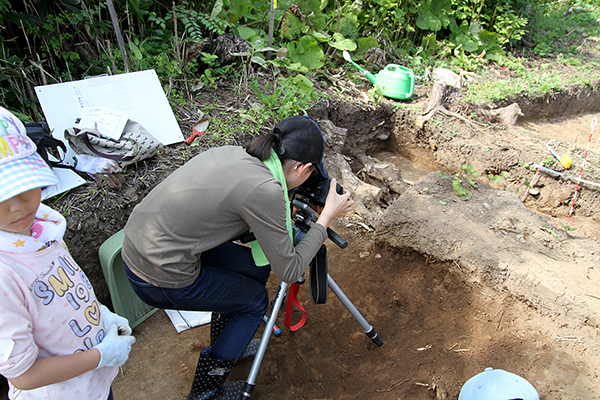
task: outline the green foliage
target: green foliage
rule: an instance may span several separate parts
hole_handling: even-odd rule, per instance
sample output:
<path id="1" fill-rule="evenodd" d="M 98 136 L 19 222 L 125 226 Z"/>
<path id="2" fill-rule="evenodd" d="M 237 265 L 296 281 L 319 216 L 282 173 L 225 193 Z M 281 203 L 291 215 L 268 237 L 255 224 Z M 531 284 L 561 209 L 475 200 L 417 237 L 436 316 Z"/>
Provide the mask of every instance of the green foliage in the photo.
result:
<path id="1" fill-rule="evenodd" d="M 522 94 L 543 95 L 569 84 L 593 85 L 592 78 L 578 74 L 556 75 L 543 71 L 528 75 L 525 67 L 509 54 L 526 39 L 535 44 L 534 53 L 540 56 L 557 56 L 562 64 L 584 71 L 591 63 L 577 56 L 578 48 L 600 36 L 600 8 L 596 2 L 589 0 L 550 1 L 500 0 L 424 0 L 419 2 L 396 0 L 280 0 L 275 10 L 273 48 L 287 47 L 288 58 L 268 61 L 264 55 L 271 0 L 216 0 L 212 2 L 178 1 L 173 17 L 173 3 L 165 0 L 122 0 L 114 2 L 119 20 L 132 70 L 154 68 L 162 79 L 198 79 L 210 88 L 222 77 L 231 77 L 237 66 L 224 67 L 213 64 L 199 76 L 195 62 L 184 62 L 189 43 L 201 43 L 230 31 L 246 39 L 252 47 L 249 55 L 240 55 L 244 79 L 248 79 L 252 63 L 267 68 L 285 67 L 289 72 L 309 75 L 329 65 L 331 55 L 347 50 L 359 61 L 370 48 L 378 47 L 422 76 L 432 67 L 443 66 L 475 72 L 489 62 L 494 62 L 516 74 L 518 79 L 494 84 L 485 79 L 466 87 L 469 101 L 488 100 L 495 101 Z M 121 73 L 125 68 L 105 2 L 73 0 L 55 2 L 27 0 L 21 2 L 0 0 L 0 42 L 0 94 L 4 102 L 11 101 L 22 111 L 35 107 L 36 99 L 30 95 L 31 86 L 73 80 L 106 72 Z M 378 101 L 376 88 L 371 94 Z"/>
<path id="2" fill-rule="evenodd" d="M 428 0 L 426 1 L 420 2 L 417 11 L 417 16 L 416 25 L 421 29 L 436 32 L 443 28 L 447 28 L 451 22 L 452 8 L 452 4 L 451 0 Z"/>
<path id="3" fill-rule="evenodd" d="M 547 155 L 545 159 L 542 163 L 543 166 L 547 168 L 550 168 L 554 163 L 554 159 L 551 155 Z"/>
<path id="4" fill-rule="evenodd" d="M 344 38 L 342 34 L 338 33 L 334 33 L 332 37 L 323 34 L 315 33 L 315 36 L 319 41 L 328 43 L 332 47 L 336 49 L 341 51 L 345 50 L 352 51 L 356 50 L 357 46 L 356 42 L 352 40 Z"/>
<path id="5" fill-rule="evenodd" d="M 419 56 L 419 62 L 435 57 L 442 58 L 461 58 L 454 65 L 474 70 L 481 64 L 474 59 L 480 55 L 488 60 L 500 61 L 504 56 L 504 46 L 517 41 L 526 33 L 528 19 L 521 12 L 527 6 L 511 0 L 485 0 L 476 2 L 469 0 L 428 0 L 420 2 L 406 2 L 389 0 L 383 1 L 367 0 L 361 12 L 359 20 L 364 28 L 376 29 L 382 33 L 388 41 L 394 42 L 399 41 L 398 47 L 413 45 L 413 56 Z M 455 51 L 446 51 L 435 53 L 435 49 L 440 47 Z M 404 56 L 410 56 L 408 51 Z"/>
<path id="6" fill-rule="evenodd" d="M 212 89 L 216 89 L 217 85 L 217 81 L 221 78 L 227 77 L 233 67 L 232 65 L 227 65 L 221 66 L 218 60 L 218 56 L 209 53 L 201 52 L 201 60 L 204 64 L 208 66 L 203 73 L 199 78 L 200 82 L 205 86 Z"/>
<path id="7" fill-rule="evenodd" d="M 302 36 L 298 41 L 292 41 L 287 44 L 290 60 L 293 62 L 297 62 L 311 70 L 323 67 L 325 55 L 323 50 L 319 45 L 314 36 Z"/>
<path id="8" fill-rule="evenodd" d="M 471 165 L 465 164 L 463 165 L 461 165 L 461 170 L 464 171 L 467 177 L 471 177 L 477 180 L 479 176 L 479 171 L 475 170 Z"/>
<path id="9" fill-rule="evenodd" d="M 197 42 L 201 42 L 203 39 L 202 26 L 210 32 L 219 35 L 223 35 L 227 28 L 231 28 L 232 25 L 229 21 L 223 20 L 215 16 L 189 9 L 187 9 L 182 6 L 176 6 L 176 13 L 178 18 L 182 23 L 190 41 Z"/>
<path id="10" fill-rule="evenodd" d="M 503 177 L 500 175 L 495 175 L 490 173 L 488 176 L 488 178 L 491 180 L 489 181 L 496 184 L 502 181 Z"/>
<path id="11" fill-rule="evenodd" d="M 377 84 L 372 86 L 368 91 L 369 96 L 373 99 L 374 103 L 378 105 L 382 103 L 382 102 L 385 98 L 384 93 L 384 88 Z"/>
<path id="12" fill-rule="evenodd" d="M 564 229 L 568 231 L 574 231 L 578 229 L 576 228 L 574 228 L 567 225 L 565 225 L 561 222 L 559 220 L 559 222 Z"/>
<path id="13" fill-rule="evenodd" d="M 579 0 L 564 2 L 552 2 L 548 1 L 535 8 L 529 28 L 531 32 L 531 40 L 535 46 L 533 52 L 542 57 L 561 54 L 568 55 L 576 54 L 579 46 L 590 37 L 597 37 L 600 33 L 600 10 L 597 3 Z"/>
<path id="14" fill-rule="evenodd" d="M 478 187 L 476 182 L 479 176 L 479 171 L 475 170 L 471 165 L 465 164 L 460 166 L 465 175 L 464 177 L 468 184 L 475 189 L 479 188 Z M 455 176 L 452 184 L 454 192 L 463 200 L 465 201 L 469 200 L 472 196 L 468 190 L 462 186 L 463 181 L 459 176 Z"/>
<path id="15" fill-rule="evenodd" d="M 488 179 L 489 177 L 491 183 L 496 184 L 500 183 L 504 178 L 505 182 L 505 190 L 508 186 L 508 180 L 510 176 L 509 172 L 505 171 L 501 171 L 500 175 L 495 175 L 491 173 L 489 174 L 488 175 Z"/>
<path id="16" fill-rule="evenodd" d="M 518 62 L 511 58 L 506 57 L 500 65 L 507 66 L 515 71 L 516 76 L 509 79 L 491 80 L 481 80 L 472 83 L 467 86 L 465 92 L 465 100 L 475 103 L 483 101 L 499 101 L 520 96 L 529 96 L 536 97 L 545 95 L 557 91 L 566 86 L 583 85 L 590 85 L 590 75 L 578 74 L 569 74 L 550 72 L 546 72 L 543 68 L 543 64 L 541 70 L 529 70 L 525 68 Z"/>
<path id="17" fill-rule="evenodd" d="M 316 95 L 313 90 L 313 83 L 303 75 L 300 74 L 286 78 L 282 78 L 277 81 L 277 86 L 271 89 L 269 84 L 265 88 L 265 92 L 261 91 L 255 83 L 249 84 L 264 107 L 260 112 L 264 113 L 270 116 L 275 120 L 280 120 L 295 114 L 302 113 L 309 108 L 312 101 L 316 99 Z"/>
<path id="18" fill-rule="evenodd" d="M 466 201 L 470 199 L 471 195 L 468 191 L 468 190 L 462 187 L 462 180 L 457 176 L 455 176 L 453 180 L 452 185 L 454 191 L 461 199 Z"/>

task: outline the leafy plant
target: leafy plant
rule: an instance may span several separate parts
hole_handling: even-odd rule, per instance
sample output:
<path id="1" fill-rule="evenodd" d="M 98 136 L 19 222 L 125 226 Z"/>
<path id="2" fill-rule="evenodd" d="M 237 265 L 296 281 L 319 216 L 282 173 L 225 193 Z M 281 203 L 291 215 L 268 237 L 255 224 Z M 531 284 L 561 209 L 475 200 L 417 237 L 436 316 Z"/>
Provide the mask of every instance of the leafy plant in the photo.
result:
<path id="1" fill-rule="evenodd" d="M 468 190 L 462 187 L 462 181 L 459 176 L 455 176 L 453 180 L 452 185 L 454 191 L 462 200 L 466 201 L 470 199 L 471 195 L 468 191 Z"/>
<path id="2" fill-rule="evenodd" d="M 475 170 L 471 165 L 465 164 L 466 165 L 461 165 L 461 170 L 465 171 L 465 176 L 469 184 L 476 189 L 477 189 L 477 185 L 475 181 L 478 180 L 479 175 L 479 171 Z"/>
<path id="3" fill-rule="evenodd" d="M 188 9 L 180 5 L 175 7 L 177 16 L 183 25 L 189 39 L 190 40 L 196 42 L 200 42 L 204 39 L 203 28 L 205 28 L 209 33 L 213 33 L 217 35 L 223 35 L 227 29 L 233 26 L 230 22 L 217 17 L 213 15 L 209 15 L 202 12 Z"/>
<path id="4" fill-rule="evenodd" d="M 153 68 L 171 86 L 174 81 L 203 80 L 206 86 L 213 87 L 219 77 L 230 77 L 234 67 L 212 66 L 198 78 L 197 66 L 187 52 L 191 47 L 228 32 L 244 37 L 254 47 L 249 58 L 242 58 L 246 80 L 252 64 L 259 64 L 263 67 L 277 66 L 308 76 L 328 65 L 341 50 L 352 51 L 357 60 L 362 60 L 368 50 L 378 46 L 392 60 L 408 65 L 422 77 L 430 67 L 445 66 L 475 71 L 492 61 L 518 75 L 517 80 L 494 83 L 484 79 L 466 87 L 468 100 L 501 100 L 521 94 L 538 96 L 558 89 L 567 84 L 594 85 L 588 74 L 527 73 L 524 64 L 505 50 L 515 50 L 526 39 L 534 44 L 533 52 L 541 56 L 564 55 L 560 63 L 583 70 L 593 63 L 576 55 L 578 49 L 600 35 L 600 8 L 590 0 L 570 0 L 565 2 L 510 0 L 426 0 L 419 2 L 396 0 L 339 0 L 335 1 L 309 0 L 280 0 L 274 12 L 274 48 L 288 48 L 287 60 L 267 60 L 253 43 L 259 40 L 267 43 L 267 30 L 271 1 L 217 0 L 213 2 L 183 1 L 173 7 L 173 2 L 164 0 L 129 0 L 114 2 L 119 20 L 132 70 Z M 117 44 L 106 2 L 92 2 L 88 0 L 48 1 L 24 0 L 20 2 L 0 0 L 0 42 L 0 97 L 25 114 L 41 114 L 35 96 L 31 96 L 33 86 L 81 79 L 85 76 L 125 71 L 125 62 Z M 188 89 L 178 89 L 182 94 Z"/>
<path id="5" fill-rule="evenodd" d="M 508 186 L 508 180 L 510 176 L 509 172 L 505 171 L 501 171 L 500 175 L 495 175 L 491 173 L 487 175 L 490 180 L 490 182 L 495 184 L 499 183 L 504 179 L 505 181 L 504 190 L 507 190 Z M 530 186 L 530 182 L 526 178 L 526 186 Z"/>
<path id="6" fill-rule="evenodd" d="M 201 56 L 201 60 L 204 64 L 208 66 L 201 75 L 199 79 L 206 87 L 215 89 L 217 87 L 216 83 L 218 79 L 228 76 L 229 73 L 233 67 L 232 65 L 227 65 L 221 66 L 216 55 L 203 52 L 200 52 Z"/>
<path id="7" fill-rule="evenodd" d="M 503 179 L 504 178 L 500 175 L 495 175 L 490 173 L 488 176 L 488 177 L 492 183 L 496 184 L 502 181 Z"/>
<path id="8" fill-rule="evenodd" d="M 531 34 L 531 40 L 535 46 L 533 52 L 542 57 L 561 54 L 568 55 L 576 54 L 578 46 L 583 43 L 586 38 L 598 36 L 600 29 L 598 21 L 600 13 L 597 6 L 589 2 L 576 0 L 568 2 L 553 2 L 547 1 L 535 8 L 529 27 Z"/>
<path id="9" fill-rule="evenodd" d="M 318 43 L 315 37 L 307 35 L 302 37 L 297 41 L 292 41 L 287 44 L 287 48 L 289 53 L 289 57 L 291 61 L 301 64 L 310 70 L 318 69 L 324 66 L 325 53 Z"/>
<path id="10" fill-rule="evenodd" d="M 547 155 L 542 164 L 544 167 L 549 168 L 554 164 L 554 159 L 551 155 Z"/>
<path id="11" fill-rule="evenodd" d="M 574 231 L 578 229 L 576 228 L 575 228 L 565 225 L 561 222 L 559 220 L 559 222 L 564 229 L 568 231 Z"/>
<path id="12" fill-rule="evenodd" d="M 276 120 L 280 120 L 294 114 L 301 113 L 308 109 L 311 101 L 317 99 L 313 89 L 313 83 L 302 74 L 297 75 L 279 79 L 276 87 L 270 88 L 270 84 L 265 87 L 265 92 L 270 91 L 268 94 L 261 91 L 259 87 L 254 83 L 249 84 L 252 89 L 255 93 L 259 101 L 263 104 L 264 108 L 261 112 L 271 116 Z"/>

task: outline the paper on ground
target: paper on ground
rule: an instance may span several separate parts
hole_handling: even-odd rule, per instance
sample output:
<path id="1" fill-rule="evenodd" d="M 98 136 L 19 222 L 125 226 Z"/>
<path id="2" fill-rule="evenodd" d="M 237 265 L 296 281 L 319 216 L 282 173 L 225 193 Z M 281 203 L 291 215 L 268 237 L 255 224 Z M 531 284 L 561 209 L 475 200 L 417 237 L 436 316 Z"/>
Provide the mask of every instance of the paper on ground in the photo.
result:
<path id="1" fill-rule="evenodd" d="M 178 333 L 196 326 L 202 325 L 210 322 L 211 318 L 211 312 L 193 311 L 165 310 L 166 314 L 167 314 Z"/>
<path id="2" fill-rule="evenodd" d="M 126 113 L 105 107 L 84 107 L 81 114 L 80 118 L 77 119 L 74 127 L 81 129 L 89 128 L 97 130 L 100 135 L 108 139 L 118 142 L 123 134 L 124 128 L 128 120 L 128 116 Z"/>

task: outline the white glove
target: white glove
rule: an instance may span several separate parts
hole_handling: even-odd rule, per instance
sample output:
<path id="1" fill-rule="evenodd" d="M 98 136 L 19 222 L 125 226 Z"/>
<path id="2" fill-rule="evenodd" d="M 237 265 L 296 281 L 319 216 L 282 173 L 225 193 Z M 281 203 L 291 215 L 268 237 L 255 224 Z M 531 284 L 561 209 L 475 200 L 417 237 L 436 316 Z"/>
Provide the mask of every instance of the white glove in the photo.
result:
<path id="1" fill-rule="evenodd" d="M 118 329 L 119 334 L 124 335 L 131 335 L 132 331 L 130 327 L 127 319 L 119 315 L 112 312 L 104 305 L 100 305 L 101 313 L 103 317 L 104 327 L 106 331 L 111 324 L 116 324 Z"/>
<path id="2" fill-rule="evenodd" d="M 114 160 L 107 159 L 102 157 L 97 157 L 89 155 L 80 154 L 73 156 L 75 163 L 74 169 L 78 171 L 85 172 L 91 174 L 108 174 L 121 172 L 121 169 L 118 163 Z"/>
<path id="3" fill-rule="evenodd" d="M 118 334 L 118 329 L 116 324 L 111 324 L 102 342 L 95 346 L 94 346 L 100 353 L 101 359 L 96 369 L 104 367 L 120 366 L 124 364 L 128 358 L 132 346 L 135 341 L 135 337 L 128 335 L 124 335 L 122 336 Z"/>

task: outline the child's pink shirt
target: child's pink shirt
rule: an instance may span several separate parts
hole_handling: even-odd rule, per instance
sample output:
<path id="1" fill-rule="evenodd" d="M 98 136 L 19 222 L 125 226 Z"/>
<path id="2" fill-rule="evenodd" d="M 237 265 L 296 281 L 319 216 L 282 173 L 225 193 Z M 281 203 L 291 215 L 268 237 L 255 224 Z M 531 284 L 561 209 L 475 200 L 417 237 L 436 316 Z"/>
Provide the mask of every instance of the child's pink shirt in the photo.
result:
<path id="1" fill-rule="evenodd" d="M 0 251 L 0 342 L 7 343 L 14 340 L 14 346 L 9 356 L 0 350 L 0 373 L 8 378 L 18 377 L 28 370 L 37 358 L 71 354 L 91 348 L 100 342 L 104 336 L 103 318 L 93 288 L 81 268 L 74 261 L 61 240 L 54 243 L 47 248 L 33 253 L 11 253 Z M 108 367 L 93 370 L 66 381 L 32 390 L 21 391 L 10 385 L 9 399 L 68 400 L 107 399 L 111 383 L 118 371 L 118 367 Z"/>

